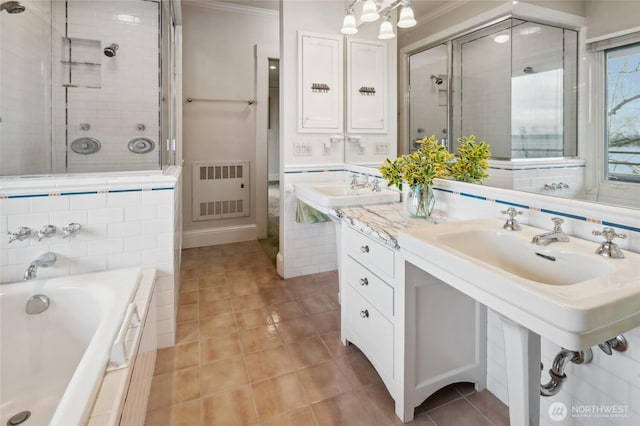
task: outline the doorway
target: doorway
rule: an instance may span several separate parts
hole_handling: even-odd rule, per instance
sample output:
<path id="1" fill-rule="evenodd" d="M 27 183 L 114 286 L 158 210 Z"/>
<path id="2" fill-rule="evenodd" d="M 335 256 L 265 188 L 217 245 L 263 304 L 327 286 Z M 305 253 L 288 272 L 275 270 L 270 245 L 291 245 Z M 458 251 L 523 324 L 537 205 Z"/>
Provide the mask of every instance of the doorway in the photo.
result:
<path id="1" fill-rule="evenodd" d="M 269 85 L 267 131 L 267 150 L 268 190 L 267 227 L 267 237 L 259 241 L 264 250 L 275 266 L 276 263 L 276 257 L 279 250 L 279 229 L 280 207 L 280 187 L 279 176 L 280 178 L 279 129 L 279 60 L 270 58 L 268 64 L 268 81 Z"/>

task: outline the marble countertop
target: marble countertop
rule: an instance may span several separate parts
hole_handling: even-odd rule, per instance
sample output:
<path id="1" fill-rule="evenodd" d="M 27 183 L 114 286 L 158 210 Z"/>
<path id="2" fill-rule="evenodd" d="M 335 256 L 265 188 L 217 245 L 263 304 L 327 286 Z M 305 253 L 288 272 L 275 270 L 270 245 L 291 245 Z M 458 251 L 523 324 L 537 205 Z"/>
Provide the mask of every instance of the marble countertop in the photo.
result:
<path id="1" fill-rule="evenodd" d="M 388 246 L 396 249 L 400 248 L 397 239 L 399 231 L 411 227 L 418 227 L 431 225 L 444 222 L 444 216 L 435 210 L 429 219 L 411 217 L 407 211 L 403 203 L 391 203 L 389 204 L 379 204 L 363 206 L 337 208 L 332 211 L 333 214 L 356 229 Z"/>

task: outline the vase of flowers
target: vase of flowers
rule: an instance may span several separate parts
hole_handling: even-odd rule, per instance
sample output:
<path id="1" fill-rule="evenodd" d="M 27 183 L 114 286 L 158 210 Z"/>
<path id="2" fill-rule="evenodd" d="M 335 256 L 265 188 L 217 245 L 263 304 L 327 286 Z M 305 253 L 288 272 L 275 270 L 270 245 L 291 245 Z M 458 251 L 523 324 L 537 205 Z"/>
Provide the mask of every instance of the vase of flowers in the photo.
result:
<path id="1" fill-rule="evenodd" d="M 454 158 L 453 154 L 449 153 L 446 148 L 437 141 L 434 135 L 416 142 L 420 145 L 416 152 L 398 157 L 393 161 L 386 159 L 380 170 L 383 178 L 387 179 L 389 185 L 397 186 L 401 191 L 405 182 L 409 185 L 410 191 L 404 203 L 411 216 L 428 218 L 433 210 L 435 202 L 433 195 L 433 182 L 434 178 L 447 176 L 447 163 Z"/>
<path id="2" fill-rule="evenodd" d="M 476 142 L 476 137 L 472 135 L 458 139 L 459 146 L 457 150 L 457 157 L 447 151 L 446 147 L 437 142 L 437 138 L 433 135 L 418 141 L 419 148 L 416 152 L 398 157 L 393 161 L 386 159 L 380 170 L 383 178 L 387 180 L 389 186 L 395 186 L 402 191 L 404 182 L 411 188 L 405 200 L 405 205 L 411 216 L 429 218 L 435 205 L 435 199 L 433 195 L 434 178 L 452 178 L 456 180 L 473 183 L 480 183 L 488 176 L 486 170 L 490 167 L 487 161 L 490 157 L 489 146 L 485 141 Z"/>

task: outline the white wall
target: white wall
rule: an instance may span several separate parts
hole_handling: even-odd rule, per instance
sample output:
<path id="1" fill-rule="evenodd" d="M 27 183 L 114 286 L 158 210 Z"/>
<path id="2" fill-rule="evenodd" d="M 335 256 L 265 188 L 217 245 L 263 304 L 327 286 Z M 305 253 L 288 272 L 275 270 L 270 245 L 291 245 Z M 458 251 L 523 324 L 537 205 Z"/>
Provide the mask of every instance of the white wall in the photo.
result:
<path id="1" fill-rule="evenodd" d="M 38 1 L 29 3 L 25 11 L 19 14 L 0 13 L 0 116 L 2 120 L 0 127 L 0 176 L 50 172 L 51 138 L 51 117 L 50 112 L 51 92 L 49 76 L 51 72 L 51 43 L 49 19 L 51 12 L 51 2 Z"/>
<path id="2" fill-rule="evenodd" d="M 183 153 L 185 172 L 183 199 L 184 246 L 190 247 L 236 241 L 256 239 L 256 161 L 266 161 L 265 157 L 256 160 L 256 148 L 255 107 L 243 103 L 185 102 L 183 98 Z M 250 100 L 256 98 L 255 79 L 255 44 L 270 46 L 278 44 L 278 15 L 272 11 L 189 2 L 183 4 L 183 97 Z M 250 204 L 250 217 L 193 222 L 192 218 L 191 181 L 192 164 L 196 161 L 251 161 Z"/>
<path id="3" fill-rule="evenodd" d="M 55 277 L 136 266 L 157 269 L 158 321 L 159 347 L 173 346 L 175 338 L 175 320 L 179 279 L 176 245 L 180 238 L 179 216 L 180 182 L 180 167 L 171 167 L 166 175 L 157 172 L 148 174 L 111 175 L 104 177 L 82 175 L 53 177 L 25 180 L 3 180 L 0 192 L 0 283 L 20 282 L 29 264 L 47 251 L 55 252 L 58 261 L 51 267 L 38 269 L 37 274 L 39 278 Z M 34 233 L 47 223 L 58 227 L 58 233 L 52 237 L 38 241 L 35 235 L 23 241 L 8 242 L 7 232 L 22 226 L 30 227 Z M 72 222 L 81 223 L 82 229 L 75 238 L 63 239 L 61 228 Z"/>
<path id="4" fill-rule="evenodd" d="M 637 17 L 640 16 L 640 2 L 636 1 L 627 1 L 601 0 L 599 1 L 585 1 L 585 15 L 588 22 L 587 39 L 596 38 L 621 31 L 626 31 L 633 29 L 640 32 L 640 22 Z"/>

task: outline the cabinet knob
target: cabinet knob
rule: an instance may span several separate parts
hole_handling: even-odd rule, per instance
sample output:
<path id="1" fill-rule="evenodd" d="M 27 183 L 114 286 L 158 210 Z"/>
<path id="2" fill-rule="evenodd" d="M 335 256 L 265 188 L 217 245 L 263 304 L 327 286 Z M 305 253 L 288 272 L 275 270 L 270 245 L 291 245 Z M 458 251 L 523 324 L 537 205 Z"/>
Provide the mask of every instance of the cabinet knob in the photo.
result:
<path id="1" fill-rule="evenodd" d="M 361 253 L 369 253 L 369 246 L 367 245 L 363 245 L 365 246 L 361 246 L 360 251 L 361 249 Z"/>
<path id="2" fill-rule="evenodd" d="M 367 318 L 369 317 L 369 313 L 368 310 L 365 309 L 360 312 L 360 316 L 363 318 Z"/>
<path id="3" fill-rule="evenodd" d="M 360 285 L 363 286 L 368 286 L 368 280 L 365 276 L 365 278 L 361 278 L 360 281 Z"/>

